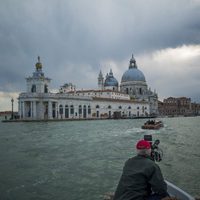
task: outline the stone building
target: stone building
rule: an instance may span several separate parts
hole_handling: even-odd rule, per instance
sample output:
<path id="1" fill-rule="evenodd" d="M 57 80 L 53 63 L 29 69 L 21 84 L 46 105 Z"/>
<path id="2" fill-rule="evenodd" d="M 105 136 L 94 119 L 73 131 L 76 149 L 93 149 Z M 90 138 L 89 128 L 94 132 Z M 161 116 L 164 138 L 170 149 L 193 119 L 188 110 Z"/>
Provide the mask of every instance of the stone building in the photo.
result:
<path id="1" fill-rule="evenodd" d="M 132 55 L 129 66 L 129 69 L 123 74 L 120 87 L 117 80 L 114 76 L 111 69 L 104 79 L 102 72 L 99 73 L 98 80 L 98 89 L 92 90 L 77 90 L 75 85 L 71 83 L 67 83 L 61 86 L 58 93 L 52 93 L 50 90 L 50 85 L 51 79 L 45 76 L 42 69 L 42 64 L 38 56 L 38 61 L 35 66 L 35 70 L 32 76 L 26 78 L 26 82 L 27 88 L 26 92 L 20 94 L 18 99 L 19 101 L 19 113 L 20 119 L 66 119 L 97 118 L 112 118 L 115 116 L 127 118 L 140 117 L 148 117 L 153 115 L 155 116 L 158 112 L 157 108 L 158 104 L 157 94 L 148 89 L 144 75 L 137 67 L 136 62 Z"/>
<path id="2" fill-rule="evenodd" d="M 129 94 L 130 98 L 135 100 L 148 102 L 150 110 L 150 115 L 153 116 L 157 116 L 158 112 L 158 96 L 156 92 L 151 91 L 151 90 L 148 86 L 144 75 L 142 71 L 139 70 L 136 61 L 132 54 L 132 58 L 130 60 L 128 70 L 126 70 L 122 76 L 120 85 L 118 88 L 118 82 L 114 77 L 112 71 L 110 71 L 110 73 L 106 75 L 106 77 L 105 82 L 102 72 L 100 71 L 98 79 L 98 85 L 100 89 L 109 89 L 115 91 L 119 91 L 124 94 Z"/>
<path id="3" fill-rule="evenodd" d="M 198 103 L 194 103 L 196 102 L 192 103 L 191 104 L 192 112 L 194 116 L 200 115 L 200 104 Z"/>
<path id="4" fill-rule="evenodd" d="M 171 97 L 168 98 L 163 100 L 163 102 L 158 101 L 158 107 L 159 115 L 162 116 L 188 116 L 193 115 L 193 112 L 191 100 L 190 98 L 182 97 L 177 98 Z"/>

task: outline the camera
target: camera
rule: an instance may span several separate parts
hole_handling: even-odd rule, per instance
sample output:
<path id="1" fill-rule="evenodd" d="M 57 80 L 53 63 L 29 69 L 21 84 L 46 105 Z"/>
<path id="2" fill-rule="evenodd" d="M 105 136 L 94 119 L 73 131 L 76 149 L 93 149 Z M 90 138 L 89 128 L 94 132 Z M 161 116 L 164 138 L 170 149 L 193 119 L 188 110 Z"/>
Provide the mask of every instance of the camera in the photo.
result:
<path id="1" fill-rule="evenodd" d="M 160 142 L 158 139 L 154 141 L 154 144 L 152 141 L 152 135 L 144 135 L 144 140 L 148 141 L 151 145 L 151 156 L 154 161 L 158 162 L 162 161 L 163 153 L 162 149 L 161 149 L 157 146 L 161 143 Z"/>

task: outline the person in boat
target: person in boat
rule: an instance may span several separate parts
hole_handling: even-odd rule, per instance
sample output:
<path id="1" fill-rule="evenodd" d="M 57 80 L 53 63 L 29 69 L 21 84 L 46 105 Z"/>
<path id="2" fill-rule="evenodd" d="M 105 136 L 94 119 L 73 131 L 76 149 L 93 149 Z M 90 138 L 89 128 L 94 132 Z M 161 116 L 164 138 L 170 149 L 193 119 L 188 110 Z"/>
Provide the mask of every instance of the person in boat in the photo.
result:
<path id="1" fill-rule="evenodd" d="M 156 123 L 155 120 L 149 120 L 144 124 L 147 125 L 154 125 Z"/>
<path id="2" fill-rule="evenodd" d="M 144 140 L 140 140 L 136 145 L 137 155 L 127 160 L 125 163 L 121 177 L 115 192 L 113 200 L 153 200 L 168 199 L 169 195 L 167 191 L 167 186 L 165 182 L 161 171 L 159 167 L 153 160 L 151 157 L 151 145 L 148 141 Z"/>

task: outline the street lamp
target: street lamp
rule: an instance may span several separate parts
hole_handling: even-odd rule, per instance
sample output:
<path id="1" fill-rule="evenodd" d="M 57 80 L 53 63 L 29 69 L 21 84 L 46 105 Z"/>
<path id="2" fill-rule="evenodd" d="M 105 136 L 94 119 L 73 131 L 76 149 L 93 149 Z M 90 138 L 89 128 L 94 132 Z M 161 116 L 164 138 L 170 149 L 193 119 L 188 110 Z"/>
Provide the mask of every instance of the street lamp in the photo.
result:
<path id="1" fill-rule="evenodd" d="M 14 99 L 12 97 L 11 101 L 12 105 L 12 111 L 11 118 L 12 120 L 14 116 L 13 115 L 13 105 Z"/>

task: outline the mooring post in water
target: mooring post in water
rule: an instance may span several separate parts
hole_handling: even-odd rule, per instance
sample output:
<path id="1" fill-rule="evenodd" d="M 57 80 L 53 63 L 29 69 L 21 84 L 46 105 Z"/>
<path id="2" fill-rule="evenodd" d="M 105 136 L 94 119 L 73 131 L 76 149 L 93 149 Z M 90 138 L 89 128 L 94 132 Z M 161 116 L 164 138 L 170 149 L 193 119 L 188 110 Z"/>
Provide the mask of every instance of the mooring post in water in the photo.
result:
<path id="1" fill-rule="evenodd" d="M 11 101 L 12 105 L 12 110 L 11 117 L 12 121 L 14 117 L 13 114 L 13 105 L 14 99 L 12 97 Z"/>

